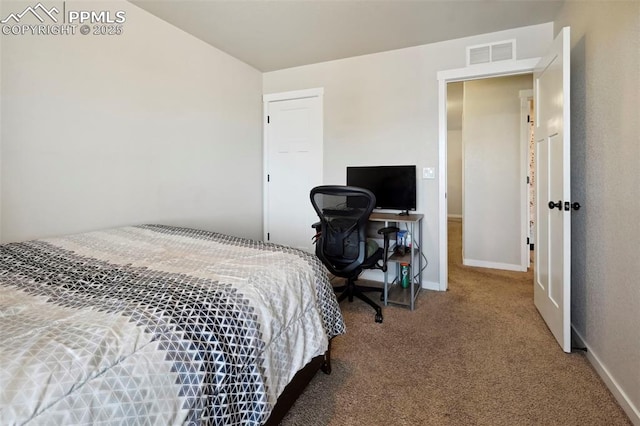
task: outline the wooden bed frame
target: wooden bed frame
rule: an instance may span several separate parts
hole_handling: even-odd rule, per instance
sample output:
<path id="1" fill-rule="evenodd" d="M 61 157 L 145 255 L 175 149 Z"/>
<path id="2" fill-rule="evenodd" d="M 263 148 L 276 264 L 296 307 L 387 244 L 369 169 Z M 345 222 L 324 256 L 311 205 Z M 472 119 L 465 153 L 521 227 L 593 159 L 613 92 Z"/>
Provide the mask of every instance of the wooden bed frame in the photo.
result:
<path id="1" fill-rule="evenodd" d="M 320 355 L 312 359 L 303 369 L 299 370 L 290 383 L 285 388 L 278 400 L 269 418 L 264 426 L 277 426 L 286 415 L 297 399 L 302 393 L 308 384 L 316 374 L 318 370 L 322 370 L 326 374 L 331 374 L 331 360 L 330 356 L 331 346 L 331 341 L 329 341 L 329 346 L 324 355 Z"/>

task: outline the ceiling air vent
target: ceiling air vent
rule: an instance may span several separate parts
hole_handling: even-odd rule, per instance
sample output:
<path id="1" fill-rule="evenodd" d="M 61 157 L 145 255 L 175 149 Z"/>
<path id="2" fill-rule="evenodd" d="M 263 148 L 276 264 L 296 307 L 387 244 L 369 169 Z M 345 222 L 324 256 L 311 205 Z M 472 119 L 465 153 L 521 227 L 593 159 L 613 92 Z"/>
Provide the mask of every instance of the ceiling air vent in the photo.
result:
<path id="1" fill-rule="evenodd" d="M 515 39 L 511 40 L 503 41 L 487 44 L 467 47 L 467 66 L 494 62 L 498 61 L 513 60 L 515 59 Z"/>
<path id="2" fill-rule="evenodd" d="M 468 65 L 472 65 L 486 63 L 491 62 L 491 51 L 490 46 L 480 46 L 468 48 Z"/>

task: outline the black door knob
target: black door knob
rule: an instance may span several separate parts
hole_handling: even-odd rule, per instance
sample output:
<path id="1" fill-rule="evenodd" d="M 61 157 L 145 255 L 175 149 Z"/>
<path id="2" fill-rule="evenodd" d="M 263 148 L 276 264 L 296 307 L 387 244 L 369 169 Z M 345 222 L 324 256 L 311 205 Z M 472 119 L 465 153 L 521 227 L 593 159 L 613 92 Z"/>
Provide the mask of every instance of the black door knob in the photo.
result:
<path id="1" fill-rule="evenodd" d="M 574 210 L 579 210 L 581 206 L 578 202 L 575 202 L 571 204 L 571 208 Z"/>
<path id="2" fill-rule="evenodd" d="M 560 210 L 562 210 L 562 204 L 561 200 L 556 203 L 552 202 L 554 201 L 549 201 L 548 205 L 549 209 L 552 209 L 557 208 Z"/>

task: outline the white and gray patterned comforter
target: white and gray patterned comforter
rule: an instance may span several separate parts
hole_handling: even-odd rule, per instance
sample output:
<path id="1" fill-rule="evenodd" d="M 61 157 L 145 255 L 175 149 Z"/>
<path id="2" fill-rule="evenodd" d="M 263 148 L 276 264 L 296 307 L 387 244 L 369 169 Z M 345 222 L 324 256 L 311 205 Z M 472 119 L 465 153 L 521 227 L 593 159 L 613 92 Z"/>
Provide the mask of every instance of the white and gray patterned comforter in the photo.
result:
<path id="1" fill-rule="evenodd" d="M 154 225 L 145 225 L 0 246 L 0 424 L 189 424 L 256 425 L 265 422 L 284 387 L 307 362 L 326 351 L 329 339 L 344 332 L 344 324 L 324 268 L 314 256 L 291 248 L 202 231 Z"/>

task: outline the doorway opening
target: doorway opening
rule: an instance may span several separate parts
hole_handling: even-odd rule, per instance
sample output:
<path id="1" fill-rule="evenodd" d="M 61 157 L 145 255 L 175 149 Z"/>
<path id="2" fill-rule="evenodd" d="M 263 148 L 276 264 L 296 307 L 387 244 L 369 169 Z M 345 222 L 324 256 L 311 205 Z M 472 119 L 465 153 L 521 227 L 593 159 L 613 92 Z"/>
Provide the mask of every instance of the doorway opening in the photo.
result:
<path id="1" fill-rule="evenodd" d="M 531 124 L 530 107 L 533 98 L 533 74 L 516 75 L 447 83 L 447 192 L 449 245 L 460 246 L 461 253 L 454 253 L 457 260 L 461 255 L 462 265 L 512 271 L 526 272 L 530 266 L 529 245 L 532 240 L 531 230 L 530 199 Z"/>
<path id="2" fill-rule="evenodd" d="M 447 162 L 447 87 L 449 83 L 470 81 L 505 76 L 511 76 L 532 73 L 537 63 L 539 58 L 528 59 L 488 64 L 482 67 L 471 67 L 438 72 L 439 88 L 439 221 L 438 225 L 439 233 L 439 253 L 440 257 L 439 268 L 439 276 L 440 290 L 445 291 L 448 287 L 448 251 L 449 247 L 448 238 L 448 230 L 447 175 L 448 171 Z M 529 247 L 521 243 L 520 257 L 529 259 Z"/>

